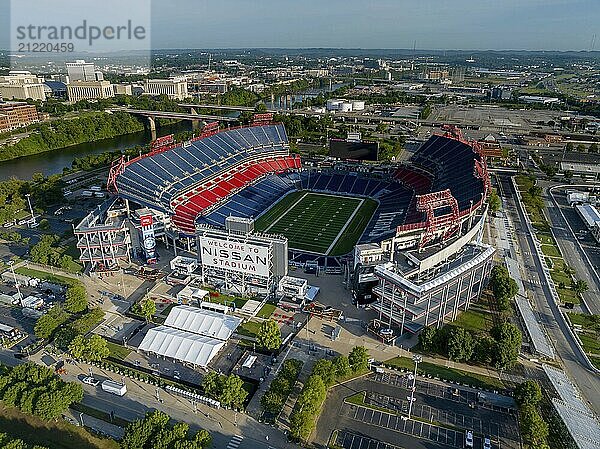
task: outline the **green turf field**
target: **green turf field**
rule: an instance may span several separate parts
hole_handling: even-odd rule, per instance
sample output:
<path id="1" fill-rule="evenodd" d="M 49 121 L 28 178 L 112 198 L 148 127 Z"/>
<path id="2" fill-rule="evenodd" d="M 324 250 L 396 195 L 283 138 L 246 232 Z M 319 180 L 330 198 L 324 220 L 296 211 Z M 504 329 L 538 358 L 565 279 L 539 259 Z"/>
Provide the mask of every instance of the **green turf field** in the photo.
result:
<path id="1" fill-rule="evenodd" d="M 288 195 L 269 209 L 266 213 L 257 219 L 255 226 L 257 230 L 275 234 L 282 234 L 288 238 L 290 248 L 322 254 L 331 255 L 342 255 L 348 253 L 359 239 L 377 207 L 377 202 L 371 199 L 340 196 L 304 191 L 298 191 Z"/>

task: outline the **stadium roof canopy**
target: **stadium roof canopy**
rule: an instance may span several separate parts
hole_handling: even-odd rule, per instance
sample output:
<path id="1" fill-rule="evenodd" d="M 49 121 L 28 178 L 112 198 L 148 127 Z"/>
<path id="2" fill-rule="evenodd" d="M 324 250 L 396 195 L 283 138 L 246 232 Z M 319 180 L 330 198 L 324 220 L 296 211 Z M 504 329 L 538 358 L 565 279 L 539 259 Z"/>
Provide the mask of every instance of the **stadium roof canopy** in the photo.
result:
<path id="1" fill-rule="evenodd" d="M 225 341 L 199 335 L 165 326 L 159 326 L 149 330 L 138 348 L 146 352 L 151 352 L 166 357 L 190 363 L 196 366 L 206 367 L 211 360 L 225 344 Z"/>
<path id="2" fill-rule="evenodd" d="M 241 319 L 237 317 L 184 305 L 173 307 L 163 325 L 181 330 L 225 341 L 229 339 L 235 330 L 241 323 Z"/>

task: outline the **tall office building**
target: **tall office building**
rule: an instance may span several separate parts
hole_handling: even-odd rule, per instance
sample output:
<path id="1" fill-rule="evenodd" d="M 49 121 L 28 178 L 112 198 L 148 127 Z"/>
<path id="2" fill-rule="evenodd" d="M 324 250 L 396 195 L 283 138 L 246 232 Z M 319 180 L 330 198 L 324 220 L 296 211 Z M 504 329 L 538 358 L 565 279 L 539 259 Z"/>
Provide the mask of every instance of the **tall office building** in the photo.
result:
<path id="1" fill-rule="evenodd" d="M 70 84 L 71 83 L 79 81 L 100 81 L 103 79 L 97 79 L 97 74 L 96 69 L 94 63 L 89 63 L 84 60 L 77 60 L 74 62 L 67 62 L 66 66 Z"/>

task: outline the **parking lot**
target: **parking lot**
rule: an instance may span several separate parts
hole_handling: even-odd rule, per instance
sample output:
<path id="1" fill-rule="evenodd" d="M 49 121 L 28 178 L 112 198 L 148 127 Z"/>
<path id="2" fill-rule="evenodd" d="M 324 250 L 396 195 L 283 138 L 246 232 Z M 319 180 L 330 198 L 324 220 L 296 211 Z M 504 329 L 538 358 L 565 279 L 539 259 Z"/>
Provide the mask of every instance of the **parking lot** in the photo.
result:
<path id="1" fill-rule="evenodd" d="M 335 441 L 331 442 L 334 444 L 345 449 L 403 449 L 401 447 L 370 438 L 353 432 L 345 431 L 339 431 L 336 436 Z"/>
<path id="2" fill-rule="evenodd" d="M 511 398 L 438 381 L 419 378 L 416 384 L 411 419 L 408 418 L 409 402 L 413 380 L 409 374 L 403 375 L 391 372 L 372 373 L 366 378 L 356 380 L 336 388 L 326 404 L 324 412 L 325 419 L 319 421 L 317 433 L 323 439 L 327 430 L 331 433 L 337 431 L 334 437 L 338 445 L 347 449 L 380 448 L 464 448 L 466 432 L 473 431 L 473 448 L 482 449 L 485 437 L 490 438 L 492 449 L 516 449 L 520 447 L 516 413 Z M 327 425 L 327 417 L 331 420 L 330 429 L 319 429 L 320 425 Z M 346 401 L 350 397 L 360 397 L 363 392 L 362 400 Z"/>
<path id="3" fill-rule="evenodd" d="M 463 432 L 410 419 L 404 419 L 403 415 L 374 410 L 368 407 L 346 404 L 342 412 L 353 420 L 370 425 L 402 433 L 422 439 L 431 441 L 455 448 L 460 448 L 464 447 L 464 439 L 465 433 Z M 478 448 L 482 446 L 481 437 L 474 437 L 474 447 Z"/>

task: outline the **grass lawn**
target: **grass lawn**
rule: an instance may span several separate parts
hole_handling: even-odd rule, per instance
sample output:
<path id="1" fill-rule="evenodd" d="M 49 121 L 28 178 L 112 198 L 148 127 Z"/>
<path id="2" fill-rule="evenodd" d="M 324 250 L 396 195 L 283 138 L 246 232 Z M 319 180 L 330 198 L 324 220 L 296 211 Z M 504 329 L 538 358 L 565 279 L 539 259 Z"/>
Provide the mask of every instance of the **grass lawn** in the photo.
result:
<path id="1" fill-rule="evenodd" d="M 248 321 L 237 328 L 236 332 L 241 335 L 252 337 L 256 338 L 259 331 L 259 330 L 261 323 L 254 321 Z"/>
<path id="2" fill-rule="evenodd" d="M 568 286 L 572 283 L 570 277 L 563 271 L 554 269 L 550 271 L 551 276 L 555 283 L 559 284 L 561 282 Z"/>
<path id="3" fill-rule="evenodd" d="M 492 314 L 474 310 L 468 310 L 459 314 L 458 319 L 451 323 L 451 326 L 463 328 L 470 331 L 477 331 L 488 332 L 493 326 Z"/>
<path id="4" fill-rule="evenodd" d="M 59 275 L 55 275 L 50 272 L 47 272 L 29 268 L 25 267 L 20 267 L 15 269 L 15 273 L 39 279 L 48 281 L 54 283 L 64 285 L 71 285 L 75 282 L 79 282 L 75 279 Z"/>
<path id="5" fill-rule="evenodd" d="M 276 308 L 276 306 L 272 304 L 267 303 L 263 305 L 263 306 L 258 312 L 256 316 L 260 318 L 262 318 L 267 319 L 271 317 Z"/>
<path id="6" fill-rule="evenodd" d="M 596 368 L 600 369 L 600 357 L 589 357 L 592 363 Z"/>
<path id="7" fill-rule="evenodd" d="M 346 398 L 345 397 L 345 402 L 348 403 L 356 405 L 363 405 L 365 402 L 366 391 L 362 391 L 355 394 Z"/>
<path id="8" fill-rule="evenodd" d="M 423 374 L 427 374 L 450 381 L 458 382 L 476 387 L 492 389 L 503 389 L 507 386 L 499 379 L 483 375 L 472 373 L 427 362 L 423 362 L 419 364 L 419 373 Z M 384 362 L 387 365 L 410 370 L 414 370 L 414 363 L 410 358 L 404 357 L 396 357 Z"/>
<path id="9" fill-rule="evenodd" d="M 24 414 L 16 409 L 0 406 L 0 432 L 6 433 L 13 438 L 18 438 L 31 445 L 39 445 L 55 449 L 118 449 L 119 445 L 115 440 L 97 438 L 82 428 L 60 420 L 56 421 L 43 421 L 36 417 Z"/>
<path id="10" fill-rule="evenodd" d="M 561 288 L 557 287 L 557 291 L 562 302 L 564 303 L 569 302 L 569 303 L 578 304 L 580 303 L 580 299 L 578 295 L 572 290 L 567 288 Z"/>
<path id="11" fill-rule="evenodd" d="M 579 325 L 588 330 L 596 330 L 596 327 L 600 332 L 600 319 L 598 315 L 591 315 L 579 313 L 572 312 L 568 312 L 569 319 L 573 325 Z"/>
<path id="12" fill-rule="evenodd" d="M 257 230 L 275 234 L 281 234 L 288 238 L 290 248 L 322 254 L 335 255 L 343 255 L 351 250 L 362 234 L 378 204 L 373 200 L 303 191 L 290 193 L 277 203 L 257 220 L 255 225 Z"/>
<path id="13" fill-rule="evenodd" d="M 543 254 L 547 256 L 560 258 L 561 254 L 557 247 L 553 245 L 542 244 L 541 247 Z"/>
<path id="14" fill-rule="evenodd" d="M 600 355 L 600 342 L 598 338 L 595 334 L 584 332 L 579 332 L 578 335 L 584 349 L 588 354 L 596 355 Z"/>
<path id="15" fill-rule="evenodd" d="M 556 244 L 553 238 L 550 234 L 542 233 L 537 233 L 537 236 L 540 242 L 540 243 L 545 244 L 556 246 Z"/>
<path id="16" fill-rule="evenodd" d="M 236 297 L 231 296 L 224 294 L 219 293 L 213 290 L 208 289 L 212 294 L 208 297 L 207 301 L 213 303 L 221 304 L 226 305 L 231 307 L 233 303 L 236 308 L 241 308 L 247 301 L 247 299 Z M 216 293 L 218 293 L 218 296 L 212 296 Z"/>
<path id="17" fill-rule="evenodd" d="M 107 342 L 108 347 L 110 350 L 110 356 L 119 360 L 125 360 L 128 355 L 132 352 L 131 350 L 121 345 L 116 344 L 111 342 Z"/>

